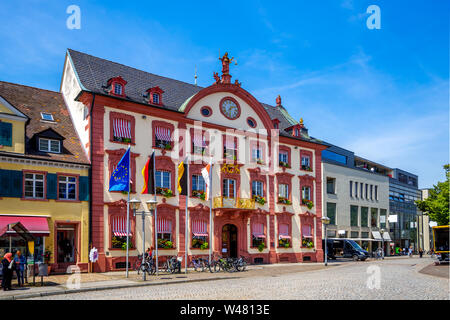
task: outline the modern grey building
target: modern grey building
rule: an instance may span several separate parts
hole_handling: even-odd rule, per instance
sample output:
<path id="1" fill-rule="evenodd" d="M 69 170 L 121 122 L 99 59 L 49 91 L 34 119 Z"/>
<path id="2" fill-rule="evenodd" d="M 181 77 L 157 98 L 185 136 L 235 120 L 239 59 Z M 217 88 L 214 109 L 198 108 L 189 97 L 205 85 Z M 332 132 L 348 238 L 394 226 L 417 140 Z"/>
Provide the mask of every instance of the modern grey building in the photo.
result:
<path id="1" fill-rule="evenodd" d="M 327 227 L 327 238 L 349 238 L 354 240 L 370 252 L 382 246 L 382 233 L 384 239 L 386 252 L 389 247 L 390 238 L 389 233 L 389 226 L 386 222 L 388 218 L 389 202 L 389 175 L 392 169 L 368 160 L 355 156 L 353 152 L 336 146 L 330 145 L 328 149 L 322 152 L 323 207 L 325 215 L 330 218 L 330 223 Z"/>
<path id="2" fill-rule="evenodd" d="M 421 200 L 422 196 L 421 192 L 418 188 L 418 176 L 397 168 L 393 170 L 392 175 L 389 179 L 389 208 L 391 236 L 393 237 L 395 247 L 406 248 L 412 246 L 414 250 L 418 250 L 418 214 L 420 213 L 415 203 L 416 200 Z"/>

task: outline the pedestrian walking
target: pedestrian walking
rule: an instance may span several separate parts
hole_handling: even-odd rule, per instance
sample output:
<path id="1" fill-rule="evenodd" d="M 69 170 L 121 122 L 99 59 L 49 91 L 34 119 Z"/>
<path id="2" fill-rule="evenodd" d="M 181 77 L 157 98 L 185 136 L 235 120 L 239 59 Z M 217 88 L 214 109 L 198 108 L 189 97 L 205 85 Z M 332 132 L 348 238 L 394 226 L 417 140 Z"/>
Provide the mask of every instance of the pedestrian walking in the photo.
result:
<path id="1" fill-rule="evenodd" d="M 412 245 L 411 247 L 410 245 L 408 252 L 409 257 L 412 257 L 413 253 Z"/>
<path id="2" fill-rule="evenodd" d="M 19 287 L 24 285 L 24 274 L 26 262 L 26 258 L 22 255 L 20 250 L 18 250 L 14 259 L 16 266 L 16 272 L 17 276 L 18 284 Z"/>
<path id="3" fill-rule="evenodd" d="M 378 248 L 376 252 L 376 255 L 377 259 L 381 259 L 383 258 L 382 255 L 382 249 L 380 248 Z"/>
<path id="4" fill-rule="evenodd" d="M 2 264 L 2 274 L 3 272 L 2 279 L 2 287 L 4 291 L 11 290 L 12 290 L 11 285 L 11 284 L 13 273 L 15 269 L 15 263 L 11 253 L 6 253 L 3 258 L 1 262 Z"/>
<path id="5" fill-rule="evenodd" d="M 423 250 L 421 247 L 419 250 L 419 255 L 421 259 L 423 255 Z"/>

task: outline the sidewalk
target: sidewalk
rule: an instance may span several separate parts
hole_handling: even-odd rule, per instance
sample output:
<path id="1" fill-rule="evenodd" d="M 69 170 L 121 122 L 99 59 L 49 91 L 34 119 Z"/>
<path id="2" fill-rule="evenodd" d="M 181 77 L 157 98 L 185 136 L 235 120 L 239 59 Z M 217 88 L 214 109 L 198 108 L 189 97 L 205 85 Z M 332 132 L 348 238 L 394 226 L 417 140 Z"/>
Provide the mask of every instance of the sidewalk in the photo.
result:
<path id="1" fill-rule="evenodd" d="M 17 287 L 17 281 L 13 279 L 13 290 L 9 291 L 0 291 L 0 300 L 14 300 L 41 297 L 42 296 L 59 295 L 82 292 L 105 290 L 157 285 L 206 281 L 222 280 L 232 278 L 237 278 L 259 276 L 276 273 L 279 274 L 295 272 L 301 272 L 317 270 L 325 268 L 324 263 L 289 263 L 285 264 L 250 265 L 245 272 L 237 272 L 229 273 L 221 272 L 217 273 L 203 272 L 196 272 L 190 269 L 186 275 L 183 269 L 181 274 L 169 274 L 161 273 L 157 276 L 146 276 L 146 281 L 142 281 L 142 274 L 138 275 L 136 271 L 130 271 L 128 280 L 125 276 L 125 271 L 121 271 L 102 273 L 83 273 L 76 275 L 55 275 L 44 278 L 44 286 L 40 286 L 40 277 L 36 277 L 36 286 L 32 286 L 32 278 L 28 279 L 29 284 L 24 287 Z M 76 286 L 75 277 L 79 277 L 79 286 Z M 340 265 L 340 263 L 333 263 L 334 267 Z M 67 283 L 68 279 L 72 280 Z"/>

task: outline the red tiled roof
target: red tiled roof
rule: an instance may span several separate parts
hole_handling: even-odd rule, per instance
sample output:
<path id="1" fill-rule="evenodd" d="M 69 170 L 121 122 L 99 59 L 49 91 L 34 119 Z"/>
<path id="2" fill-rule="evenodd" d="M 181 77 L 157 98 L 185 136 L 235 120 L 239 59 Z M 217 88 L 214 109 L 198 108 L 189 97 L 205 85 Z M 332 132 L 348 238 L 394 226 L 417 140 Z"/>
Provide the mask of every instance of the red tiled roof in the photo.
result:
<path id="1" fill-rule="evenodd" d="M 74 127 L 68 110 L 61 93 L 32 87 L 0 81 L 0 95 L 13 106 L 30 118 L 29 122 L 26 125 L 26 157 L 84 164 L 90 164 L 82 147 L 77 133 Z M 61 154 L 53 153 L 40 152 L 31 142 L 34 135 L 48 129 L 52 129 L 64 138 L 63 145 Z M 41 120 L 41 112 L 53 114 L 54 122 L 44 121 Z M 0 150 L 0 153 L 5 153 Z"/>

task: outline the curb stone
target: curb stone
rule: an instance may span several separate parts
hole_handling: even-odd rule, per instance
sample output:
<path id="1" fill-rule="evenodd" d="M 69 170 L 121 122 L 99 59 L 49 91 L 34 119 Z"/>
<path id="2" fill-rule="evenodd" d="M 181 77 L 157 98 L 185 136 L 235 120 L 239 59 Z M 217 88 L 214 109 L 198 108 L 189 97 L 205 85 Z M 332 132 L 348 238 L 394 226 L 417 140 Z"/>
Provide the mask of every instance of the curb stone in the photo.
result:
<path id="1" fill-rule="evenodd" d="M 214 281 L 221 280 L 230 279 L 230 277 L 214 277 L 216 278 L 193 279 L 189 280 L 185 280 L 167 281 L 155 283 L 140 283 L 124 285 L 119 285 L 115 286 L 113 285 L 107 286 L 91 287 L 76 289 L 69 289 L 58 291 L 51 291 L 36 293 L 25 294 L 8 296 L 4 297 L 0 297 L 0 300 L 19 300 L 24 299 L 37 298 L 47 296 L 61 295 L 77 293 L 95 291 L 100 291 L 118 289 L 130 288 L 137 287 L 152 286 L 172 284 L 187 283 L 191 282 Z M 237 279 L 242 277 L 232 277 L 233 279 Z"/>

